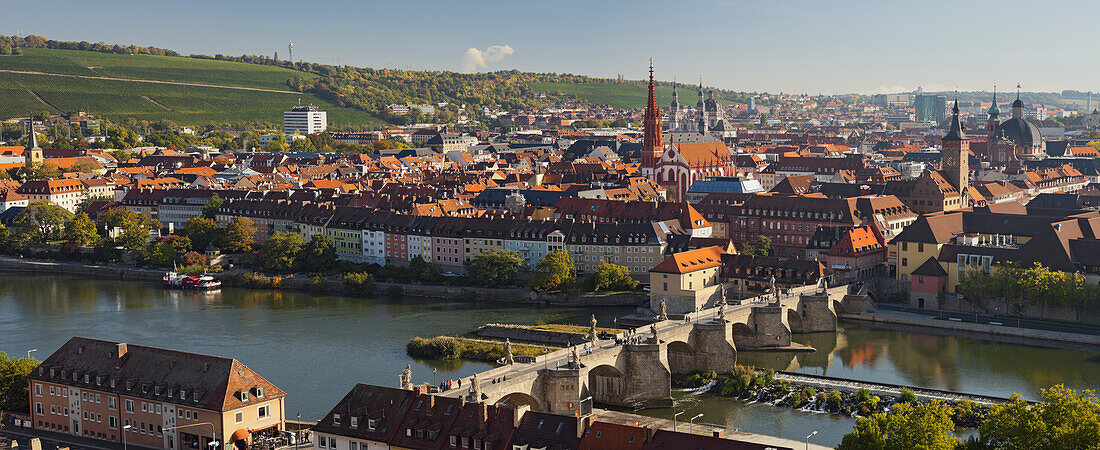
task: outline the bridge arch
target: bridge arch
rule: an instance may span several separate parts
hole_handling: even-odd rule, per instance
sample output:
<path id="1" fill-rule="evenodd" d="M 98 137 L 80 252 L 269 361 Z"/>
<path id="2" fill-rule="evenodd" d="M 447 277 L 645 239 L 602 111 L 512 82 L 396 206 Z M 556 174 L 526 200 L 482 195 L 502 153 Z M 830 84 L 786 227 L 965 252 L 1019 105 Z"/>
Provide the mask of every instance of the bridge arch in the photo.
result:
<path id="1" fill-rule="evenodd" d="M 667 349 L 667 357 L 669 368 L 672 373 L 688 373 L 696 369 L 695 359 L 696 349 L 686 342 L 682 341 L 673 341 L 668 344 Z"/>
<path id="2" fill-rule="evenodd" d="M 787 310 L 787 319 L 789 328 L 793 331 L 803 331 L 803 321 L 801 316 L 798 311 L 793 308 Z"/>
<path id="3" fill-rule="evenodd" d="M 732 326 L 732 333 L 734 337 L 755 337 L 755 331 L 747 323 L 741 322 L 735 322 Z"/>
<path id="4" fill-rule="evenodd" d="M 514 392 L 506 395 L 496 402 L 496 404 L 509 406 L 515 408 L 522 406 L 529 406 L 531 411 L 543 411 L 542 407 L 536 399 L 529 394 L 522 392 Z"/>
<path id="5" fill-rule="evenodd" d="M 626 376 L 617 367 L 608 364 L 604 364 L 591 369 L 588 373 L 588 385 L 589 393 L 593 398 L 594 401 L 598 403 L 622 406 L 625 398 L 627 397 L 627 389 Z"/>

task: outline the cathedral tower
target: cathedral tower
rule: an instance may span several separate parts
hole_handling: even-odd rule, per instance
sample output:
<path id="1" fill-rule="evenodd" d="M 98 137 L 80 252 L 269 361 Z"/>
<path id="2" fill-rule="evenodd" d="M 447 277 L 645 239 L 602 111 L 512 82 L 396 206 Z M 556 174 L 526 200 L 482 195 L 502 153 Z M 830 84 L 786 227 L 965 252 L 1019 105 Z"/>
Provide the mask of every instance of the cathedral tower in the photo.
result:
<path id="1" fill-rule="evenodd" d="M 987 139 L 987 143 L 992 144 L 995 130 L 1000 123 L 999 120 L 1000 110 L 997 102 L 996 89 L 996 85 L 994 85 L 994 90 L 992 104 L 988 111 L 988 118 L 986 123 Z"/>
<path id="2" fill-rule="evenodd" d="M 669 121 L 669 130 L 675 130 L 679 128 L 679 106 L 677 90 L 677 86 L 674 80 L 672 88 L 672 99 L 670 104 Z"/>
<path id="3" fill-rule="evenodd" d="M 656 103 L 652 59 L 651 57 L 650 64 L 649 88 L 647 104 L 644 119 L 644 131 L 641 152 L 641 169 L 643 176 L 656 180 L 655 168 L 660 157 L 663 152 L 661 120 L 661 112 Z"/>
<path id="4" fill-rule="evenodd" d="M 959 106 L 956 98 L 952 111 L 952 119 L 949 131 L 941 140 L 941 172 L 949 183 L 958 189 L 962 197 L 961 208 L 969 207 L 968 199 L 969 179 L 969 140 L 962 128 L 959 117 Z"/>

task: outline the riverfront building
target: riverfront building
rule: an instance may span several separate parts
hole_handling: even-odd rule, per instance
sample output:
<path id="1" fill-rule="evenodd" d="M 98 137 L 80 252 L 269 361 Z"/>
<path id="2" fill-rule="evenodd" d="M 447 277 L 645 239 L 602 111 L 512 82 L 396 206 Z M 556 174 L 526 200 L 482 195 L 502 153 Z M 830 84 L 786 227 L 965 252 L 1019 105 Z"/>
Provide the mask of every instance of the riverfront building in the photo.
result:
<path id="1" fill-rule="evenodd" d="M 284 429 L 284 392 L 238 361 L 234 359 L 79 337 L 74 337 L 64 344 L 28 375 L 32 423 L 34 428 L 114 442 L 121 442 L 146 447 L 172 449 L 206 449 L 213 440 L 246 448 L 252 438 L 274 434 Z"/>

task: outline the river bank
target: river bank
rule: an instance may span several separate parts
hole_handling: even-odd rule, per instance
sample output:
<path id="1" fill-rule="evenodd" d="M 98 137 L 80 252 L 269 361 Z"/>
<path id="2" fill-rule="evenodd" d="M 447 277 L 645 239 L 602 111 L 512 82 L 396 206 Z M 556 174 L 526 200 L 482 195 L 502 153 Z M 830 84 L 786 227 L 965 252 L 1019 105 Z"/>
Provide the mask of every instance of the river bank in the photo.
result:
<path id="1" fill-rule="evenodd" d="M 490 288 L 471 286 L 456 286 L 373 282 L 371 291 L 363 294 L 378 294 L 396 297 L 412 297 L 461 301 L 474 301 L 549 306 L 572 307 L 638 306 L 648 301 L 648 295 L 641 293 L 588 294 L 582 293 L 539 293 L 523 288 Z M 163 270 L 121 265 L 104 265 L 73 262 L 34 260 L 0 256 L 0 272 L 9 272 L 74 275 L 102 279 L 149 281 L 160 281 L 164 275 Z M 335 276 L 322 277 L 294 276 L 288 277 L 260 276 L 271 281 L 278 278 L 278 282 L 260 286 L 242 284 L 238 279 L 255 272 L 243 270 L 230 270 L 218 275 L 227 285 L 263 289 L 289 290 L 331 294 L 348 294 L 344 280 Z"/>
<path id="2" fill-rule="evenodd" d="M 979 323 L 942 319 L 916 314 L 897 311 L 878 310 L 874 312 L 866 312 L 859 314 L 837 314 L 840 318 L 850 320 L 873 323 L 900 325 L 919 328 L 931 328 L 957 331 L 985 337 L 989 337 L 1008 342 L 1030 345 L 1050 346 L 1058 344 L 1070 344 L 1093 350 L 1100 349 L 1100 336 L 1013 327 L 995 323 Z"/>

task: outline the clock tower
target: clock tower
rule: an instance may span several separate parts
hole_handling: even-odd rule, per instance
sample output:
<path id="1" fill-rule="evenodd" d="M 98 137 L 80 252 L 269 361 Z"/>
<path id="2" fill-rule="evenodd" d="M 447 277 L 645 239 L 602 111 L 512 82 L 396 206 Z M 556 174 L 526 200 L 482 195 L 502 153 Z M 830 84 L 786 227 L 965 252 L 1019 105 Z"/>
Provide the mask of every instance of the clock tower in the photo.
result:
<path id="1" fill-rule="evenodd" d="M 969 207 L 969 140 L 962 128 L 959 117 L 959 106 L 956 98 L 952 111 L 952 118 L 949 131 L 941 140 L 941 172 L 946 180 L 959 190 L 962 197 L 962 207 Z"/>

